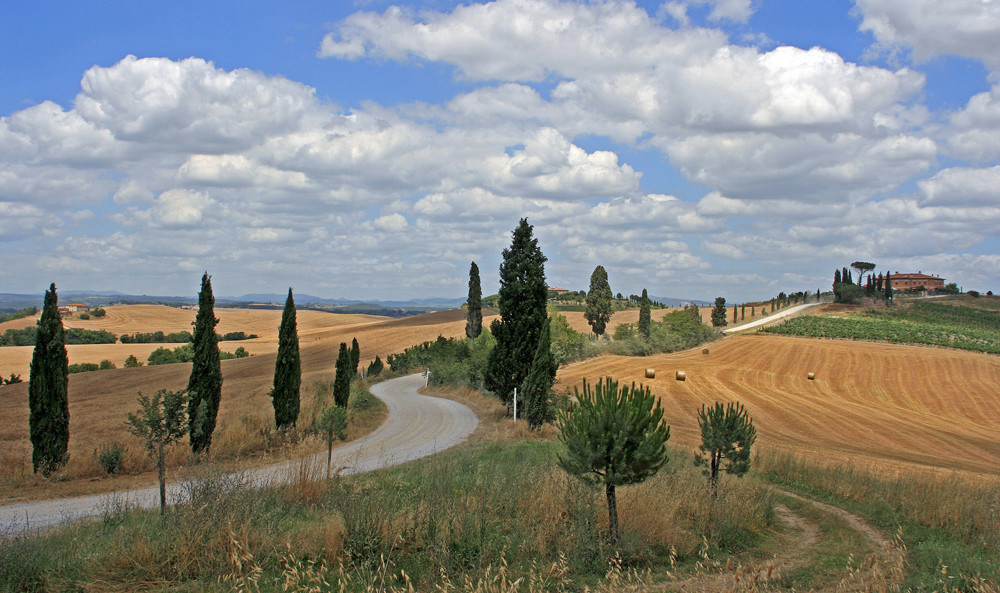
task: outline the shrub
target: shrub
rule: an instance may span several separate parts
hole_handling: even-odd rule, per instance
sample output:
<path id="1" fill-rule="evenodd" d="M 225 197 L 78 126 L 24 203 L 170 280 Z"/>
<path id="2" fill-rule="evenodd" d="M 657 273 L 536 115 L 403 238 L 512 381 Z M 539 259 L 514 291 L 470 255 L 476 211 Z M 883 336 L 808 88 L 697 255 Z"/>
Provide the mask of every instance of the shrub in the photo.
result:
<path id="1" fill-rule="evenodd" d="M 117 368 L 115 364 L 109 360 L 105 359 L 99 363 L 99 370 L 108 370 Z"/>
<path id="2" fill-rule="evenodd" d="M 143 366 L 143 363 L 137 360 L 137 358 L 133 355 L 129 355 L 126 359 L 124 363 L 124 368 L 132 368 L 139 367 Z"/>
<path id="3" fill-rule="evenodd" d="M 96 371 L 100 369 L 99 365 L 95 363 L 79 363 L 75 364 L 68 365 L 68 373 L 72 374 L 76 373 Z"/>
<path id="4" fill-rule="evenodd" d="M 116 475 L 122 471 L 124 455 L 124 447 L 121 443 L 113 442 L 108 444 L 102 445 L 94 451 L 94 455 L 100 467 L 109 475 Z"/>
<path id="5" fill-rule="evenodd" d="M 105 317 L 106 313 L 105 309 L 101 308 L 95 308 L 90 312 L 92 316 L 96 318 L 100 318 Z"/>
<path id="6" fill-rule="evenodd" d="M 233 354 L 235 358 L 245 358 L 251 355 L 246 351 L 244 347 L 240 346 L 235 350 Z"/>
<path id="7" fill-rule="evenodd" d="M 85 312 L 81 312 L 79 315 L 79 319 L 82 320 L 89 320 L 91 316 L 90 315 L 89 313 Z"/>

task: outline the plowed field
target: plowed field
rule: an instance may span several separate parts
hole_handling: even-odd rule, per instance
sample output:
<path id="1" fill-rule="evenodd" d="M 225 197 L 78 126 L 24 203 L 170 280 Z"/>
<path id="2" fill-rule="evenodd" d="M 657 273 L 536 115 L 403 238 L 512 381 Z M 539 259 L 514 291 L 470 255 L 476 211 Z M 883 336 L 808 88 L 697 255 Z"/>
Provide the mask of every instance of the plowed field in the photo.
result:
<path id="1" fill-rule="evenodd" d="M 710 354 L 704 355 L 701 348 L 681 353 L 640 358 L 605 356 L 569 365 L 559 370 L 558 381 L 567 388 L 608 375 L 624 382 L 644 383 L 662 400 L 674 442 L 695 447 L 700 441 L 696 411 L 705 403 L 740 401 L 746 406 L 757 427 L 759 444 L 814 454 L 827 458 L 861 458 L 865 461 L 889 461 L 926 466 L 1000 474 L 1000 439 L 996 439 L 1000 418 L 1000 357 L 937 348 L 752 335 L 732 337 L 709 345 Z M 656 369 L 656 379 L 643 378 L 646 367 Z M 675 380 L 677 370 L 685 371 L 686 381 Z M 807 379 L 808 372 L 815 372 L 815 380 Z"/>

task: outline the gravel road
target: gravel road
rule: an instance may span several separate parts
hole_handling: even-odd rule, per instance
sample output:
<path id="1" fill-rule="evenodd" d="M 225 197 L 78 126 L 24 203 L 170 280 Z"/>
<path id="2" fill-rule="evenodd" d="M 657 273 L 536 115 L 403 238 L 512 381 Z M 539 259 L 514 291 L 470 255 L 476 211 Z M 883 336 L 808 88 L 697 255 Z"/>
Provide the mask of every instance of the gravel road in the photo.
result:
<path id="1" fill-rule="evenodd" d="M 371 392 L 386 404 L 389 418 L 378 429 L 362 438 L 333 450 L 332 468 L 341 470 L 342 475 L 364 472 L 417 459 L 451 447 L 465 440 L 478 425 L 478 418 L 469 408 L 454 401 L 420 395 L 417 391 L 424 383 L 424 376 L 417 374 L 386 381 L 373 386 Z M 4 506 L 0 507 L 0 533 L 9 535 L 38 530 L 75 520 L 97 516 L 110 504 L 126 504 L 154 509 L 160 501 L 156 486 L 112 495 L 98 495 Z M 295 459 L 242 473 L 250 483 L 259 486 L 284 483 L 294 479 L 303 460 Z M 167 501 L 183 502 L 188 483 L 180 482 L 167 485 Z M 327 456 L 325 452 L 304 460 L 324 468 Z"/>

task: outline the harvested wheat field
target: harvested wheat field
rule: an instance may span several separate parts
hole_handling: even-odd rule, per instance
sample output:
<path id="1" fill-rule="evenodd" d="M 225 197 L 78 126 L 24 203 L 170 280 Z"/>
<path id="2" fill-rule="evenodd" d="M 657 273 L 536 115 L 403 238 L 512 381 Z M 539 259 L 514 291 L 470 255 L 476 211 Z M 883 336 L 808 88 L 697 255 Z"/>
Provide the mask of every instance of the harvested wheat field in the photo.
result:
<path id="1" fill-rule="evenodd" d="M 696 413 L 703 403 L 739 401 L 745 405 L 757 428 L 759 445 L 808 453 L 827 459 L 851 459 L 867 463 L 889 462 L 937 468 L 1000 474 L 1000 441 L 995 437 L 1000 420 L 1000 357 L 938 348 L 755 335 L 733 337 L 708 345 L 708 356 L 700 348 L 680 353 L 640 358 L 605 356 L 569 365 L 559 370 L 558 380 L 563 389 L 578 386 L 585 377 L 590 383 L 609 375 L 622 382 L 646 384 L 661 399 L 675 444 L 694 446 L 701 442 Z M 655 368 L 655 379 L 644 378 L 646 368 Z M 675 380 L 677 370 L 686 372 L 686 381 Z M 815 380 L 808 380 L 807 373 L 815 372 Z"/>
<path id="2" fill-rule="evenodd" d="M 94 458 L 95 448 L 115 441 L 129 446 L 129 464 L 145 464 L 139 442 L 128 434 L 124 424 L 128 413 L 135 410 L 137 393 L 151 394 L 161 388 L 176 390 L 185 388 L 192 365 L 185 363 L 71 374 L 69 385 L 70 426 L 69 463 L 66 477 L 70 480 L 103 476 Z M 465 336 L 465 310 L 454 310 L 400 319 L 366 315 L 337 314 L 314 311 L 298 311 L 297 321 L 302 363 L 302 414 L 312 413 L 310 405 L 317 387 L 330 391 L 340 343 L 358 339 L 363 367 L 377 356 L 381 358 L 437 336 L 454 337 Z M 212 450 L 219 457 L 241 456 L 248 435 L 266 431 L 273 420 L 273 409 L 267 392 L 271 389 L 281 311 L 216 309 L 219 332 L 242 331 L 259 334 L 259 339 L 220 343 L 220 349 L 231 351 L 241 345 L 254 355 L 248 358 L 222 361 L 223 392 Z M 25 382 L 0 388 L 0 499 L 9 503 L 16 494 L 3 486 L 5 479 L 20 483 L 31 480 L 30 445 L 28 438 L 27 380 L 32 347 L 0 347 L 0 372 L 19 372 Z M 117 333 L 189 330 L 196 311 L 153 305 L 108 306 L 106 318 L 99 320 L 65 320 L 65 325 L 107 330 Z M 160 344 L 68 345 L 70 364 L 110 359 L 119 366 L 130 353 L 141 360 Z M 187 448 L 173 447 L 173 464 L 184 462 Z"/>

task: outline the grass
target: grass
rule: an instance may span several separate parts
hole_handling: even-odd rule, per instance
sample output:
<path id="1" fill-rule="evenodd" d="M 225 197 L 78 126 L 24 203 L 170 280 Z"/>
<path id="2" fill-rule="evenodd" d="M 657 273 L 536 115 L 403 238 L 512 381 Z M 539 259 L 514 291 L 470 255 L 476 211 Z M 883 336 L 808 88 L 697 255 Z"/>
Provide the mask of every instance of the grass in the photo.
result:
<path id="1" fill-rule="evenodd" d="M 110 506 L 100 521 L 69 526 L 37 537 L 18 537 L 0 542 L 0 590 L 29 591 L 70 590 L 245 590 L 278 591 L 285 585 L 304 591 L 311 578 L 344 585 L 347 591 L 418 589 L 508 591 L 579 590 L 584 584 L 608 588 L 608 566 L 618 552 L 616 586 L 626 587 L 631 569 L 643 570 L 675 563 L 692 566 L 710 549 L 713 557 L 748 557 L 770 535 L 773 518 L 768 490 L 754 480 L 727 481 L 716 505 L 711 504 L 705 481 L 686 454 L 675 453 L 667 469 L 645 484 L 618 490 L 624 543 L 613 551 L 604 539 L 607 523 L 603 494 L 567 477 L 554 463 L 559 444 L 544 434 L 531 434 L 494 414 L 487 414 L 475 442 L 420 461 L 360 476 L 318 480 L 319 468 L 303 465 L 294 484 L 255 491 L 237 477 L 203 477 L 201 485 L 189 493 L 192 503 L 173 508 L 162 521 L 157 513 Z"/>
<path id="2" fill-rule="evenodd" d="M 907 577 L 903 587 L 919 591 L 940 590 L 944 584 L 972 589 L 978 576 L 1000 582 L 1000 485 L 996 479 L 959 474 L 947 475 L 882 474 L 847 464 L 824 464 L 791 455 L 770 453 L 757 455 L 754 461 L 757 473 L 763 478 L 783 488 L 842 507 L 859 514 L 887 533 L 894 533 L 898 528 L 907 551 Z M 941 573 L 945 566 L 948 574 Z"/>

